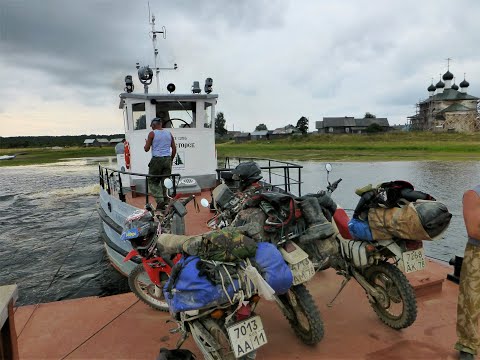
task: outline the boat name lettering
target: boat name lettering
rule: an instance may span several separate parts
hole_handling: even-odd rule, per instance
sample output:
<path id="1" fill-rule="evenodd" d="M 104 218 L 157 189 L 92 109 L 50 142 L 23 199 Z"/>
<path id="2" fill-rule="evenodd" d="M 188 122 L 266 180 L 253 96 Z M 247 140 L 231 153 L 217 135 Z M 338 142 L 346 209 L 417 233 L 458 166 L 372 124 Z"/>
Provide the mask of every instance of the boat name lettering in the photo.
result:
<path id="1" fill-rule="evenodd" d="M 178 143 L 177 146 L 179 148 L 195 148 L 195 143 Z"/>

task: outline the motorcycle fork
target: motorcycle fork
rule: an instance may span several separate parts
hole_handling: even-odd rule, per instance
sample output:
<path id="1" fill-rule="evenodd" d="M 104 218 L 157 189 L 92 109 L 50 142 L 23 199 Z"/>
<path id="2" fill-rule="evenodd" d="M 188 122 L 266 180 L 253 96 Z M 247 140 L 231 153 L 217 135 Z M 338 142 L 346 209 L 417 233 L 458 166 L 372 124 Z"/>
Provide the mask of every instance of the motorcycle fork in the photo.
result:
<path id="1" fill-rule="evenodd" d="M 274 295 L 275 302 L 276 302 L 282 311 L 286 316 L 287 318 L 291 320 L 295 319 L 295 315 L 294 312 L 284 305 L 283 303 L 278 296 L 279 295 Z M 288 293 L 284 296 L 289 296 L 290 299 L 290 297 Z M 294 299 L 295 303 L 296 305 L 296 299 Z M 292 305 L 293 307 L 293 302 Z"/>

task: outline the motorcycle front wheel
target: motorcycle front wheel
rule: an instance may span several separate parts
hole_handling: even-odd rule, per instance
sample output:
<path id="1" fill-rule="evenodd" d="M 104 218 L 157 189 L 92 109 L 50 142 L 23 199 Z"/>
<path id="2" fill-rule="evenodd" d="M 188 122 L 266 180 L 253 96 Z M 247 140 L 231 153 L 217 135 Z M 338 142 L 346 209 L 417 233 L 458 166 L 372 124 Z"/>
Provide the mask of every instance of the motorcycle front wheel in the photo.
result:
<path id="1" fill-rule="evenodd" d="M 313 345 L 321 341 L 324 335 L 324 325 L 320 315 L 320 313 L 311 295 L 304 285 L 300 284 L 301 285 L 292 286 L 286 294 L 278 296 L 282 303 L 289 311 L 294 316 L 292 317 L 285 314 L 292 328 L 297 336 L 307 345 Z"/>
<path id="2" fill-rule="evenodd" d="M 161 286 L 159 287 L 154 284 L 150 279 L 143 265 L 144 264 L 138 264 L 132 271 L 129 276 L 128 279 L 129 286 L 131 290 L 140 300 L 157 310 L 164 311 L 168 311 L 168 304 L 165 300 L 163 292 L 163 286 L 168 279 L 168 275 L 162 272 L 160 275 L 161 281 Z"/>
<path id="3" fill-rule="evenodd" d="M 393 329 L 400 329 L 408 327 L 416 320 L 417 312 L 417 306 L 415 294 L 413 289 L 406 277 L 395 265 L 386 262 L 372 266 L 365 271 L 365 278 L 380 294 L 371 305 L 380 320 Z"/>

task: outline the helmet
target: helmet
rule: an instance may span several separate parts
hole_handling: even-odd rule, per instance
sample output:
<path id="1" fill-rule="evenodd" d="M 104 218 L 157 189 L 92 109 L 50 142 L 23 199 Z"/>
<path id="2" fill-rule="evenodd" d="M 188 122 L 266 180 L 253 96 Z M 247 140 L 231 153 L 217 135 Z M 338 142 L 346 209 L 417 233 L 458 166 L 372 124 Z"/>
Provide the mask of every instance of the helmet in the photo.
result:
<path id="1" fill-rule="evenodd" d="M 251 161 L 249 162 L 240 163 L 236 168 L 232 170 L 233 175 L 233 179 L 241 181 L 242 185 L 248 185 L 254 183 L 262 178 L 261 171 L 260 167 L 258 166 L 256 162 Z"/>
<path id="2" fill-rule="evenodd" d="M 155 226 L 152 214 L 148 210 L 144 209 L 135 211 L 134 213 L 127 217 L 121 236 L 121 240 L 126 241 L 131 241 L 135 240 L 139 241 L 143 241 L 147 235 L 151 234 L 155 232 Z"/>

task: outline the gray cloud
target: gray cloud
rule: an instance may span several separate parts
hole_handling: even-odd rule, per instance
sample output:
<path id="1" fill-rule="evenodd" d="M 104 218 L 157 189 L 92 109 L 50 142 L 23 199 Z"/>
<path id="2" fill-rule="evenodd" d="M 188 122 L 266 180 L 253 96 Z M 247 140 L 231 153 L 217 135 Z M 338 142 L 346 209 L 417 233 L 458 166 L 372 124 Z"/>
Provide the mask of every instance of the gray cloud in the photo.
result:
<path id="1" fill-rule="evenodd" d="M 168 38 L 157 40 L 160 51 L 159 65 L 167 67 L 179 63 L 178 72 L 162 72 L 162 82 L 175 81 L 179 90 L 188 90 L 192 81 L 213 77 L 215 90 L 220 93 L 219 111 L 224 111 L 227 119 L 248 129 L 262 122 L 272 127 L 295 121 L 302 115 L 308 115 L 312 121 L 310 127 L 323 116 L 351 115 L 360 116 L 367 110 L 401 123 L 414 112 L 414 103 L 424 96 L 431 79 L 446 71 L 446 57 L 454 57 L 450 70 L 461 80 L 465 71 L 474 96 L 480 82 L 477 21 L 480 4 L 477 0 L 466 0 L 454 3 L 446 0 L 404 1 L 368 1 L 346 0 L 341 2 L 248 0 L 244 1 L 213 0 L 206 2 L 181 0 L 167 3 L 151 1 L 151 8 L 157 19 L 157 30 L 166 25 Z M 99 107 L 115 102 L 123 87 L 123 79 L 126 74 L 135 75 L 135 62 L 153 65 L 151 43 L 148 37 L 149 30 L 147 2 L 86 0 L 79 2 L 60 0 L 0 0 L 0 76 L 5 84 L 0 89 L 0 112 L 13 111 L 17 96 L 30 96 L 46 101 L 53 100 L 72 101 Z"/>

